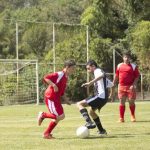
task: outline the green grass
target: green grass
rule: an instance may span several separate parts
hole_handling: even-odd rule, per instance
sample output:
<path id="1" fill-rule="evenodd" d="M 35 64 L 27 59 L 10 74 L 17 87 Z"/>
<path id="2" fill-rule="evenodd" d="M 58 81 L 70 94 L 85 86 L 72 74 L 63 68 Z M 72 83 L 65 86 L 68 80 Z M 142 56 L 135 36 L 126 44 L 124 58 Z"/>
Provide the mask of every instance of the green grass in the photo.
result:
<path id="1" fill-rule="evenodd" d="M 75 105 L 70 106 L 64 105 L 66 116 L 65 120 L 61 122 L 56 128 L 53 133 L 56 139 L 52 140 L 46 140 L 42 138 L 42 134 L 44 130 L 47 126 L 49 120 L 44 120 L 44 121 L 41 127 L 37 127 L 37 115 L 38 111 L 48 111 L 44 104 L 39 106 L 33 105 L 11 106 L 4 106 L 0 107 L 0 150 L 131 150 L 150 150 L 150 102 L 137 102 L 137 107 L 136 112 L 137 118 L 137 122 L 135 123 L 130 122 L 129 110 L 127 106 L 125 117 L 125 123 L 117 123 L 118 117 L 118 103 L 108 103 L 101 111 L 101 119 L 104 126 L 108 133 L 108 136 L 104 138 L 98 137 L 96 133 L 96 129 L 90 131 L 90 138 L 84 139 L 80 139 L 76 137 L 75 132 L 78 127 L 84 124 L 84 121 L 81 117 Z"/>

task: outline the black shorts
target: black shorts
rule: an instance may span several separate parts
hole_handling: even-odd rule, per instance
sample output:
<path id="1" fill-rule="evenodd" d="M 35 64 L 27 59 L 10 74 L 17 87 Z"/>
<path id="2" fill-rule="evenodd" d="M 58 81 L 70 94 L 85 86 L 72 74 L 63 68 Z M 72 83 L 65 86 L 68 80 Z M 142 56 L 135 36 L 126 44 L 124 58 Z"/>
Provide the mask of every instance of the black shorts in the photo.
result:
<path id="1" fill-rule="evenodd" d="M 87 101 L 88 105 L 92 107 L 92 109 L 95 109 L 93 110 L 97 109 L 101 109 L 107 102 L 107 100 L 105 99 L 103 99 L 99 97 L 96 95 L 97 96 L 92 96 L 88 98 L 86 98 L 86 103 Z"/>

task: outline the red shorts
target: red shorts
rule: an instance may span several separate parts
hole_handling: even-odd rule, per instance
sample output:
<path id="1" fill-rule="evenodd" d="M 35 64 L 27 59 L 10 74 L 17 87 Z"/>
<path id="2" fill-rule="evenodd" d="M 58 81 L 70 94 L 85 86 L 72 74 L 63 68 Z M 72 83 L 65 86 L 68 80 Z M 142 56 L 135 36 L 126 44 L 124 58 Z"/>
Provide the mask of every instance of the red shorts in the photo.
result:
<path id="1" fill-rule="evenodd" d="M 53 101 L 49 99 L 50 98 L 45 97 L 45 102 L 48 108 L 50 113 L 55 114 L 57 116 L 59 116 L 63 114 L 64 112 L 62 105 L 60 101 L 61 100 Z"/>
<path id="2" fill-rule="evenodd" d="M 135 89 L 132 89 L 131 91 L 130 86 L 120 86 L 119 84 L 118 89 L 118 98 L 121 99 L 124 97 L 128 98 L 130 100 L 135 100 L 136 98 L 136 93 Z"/>

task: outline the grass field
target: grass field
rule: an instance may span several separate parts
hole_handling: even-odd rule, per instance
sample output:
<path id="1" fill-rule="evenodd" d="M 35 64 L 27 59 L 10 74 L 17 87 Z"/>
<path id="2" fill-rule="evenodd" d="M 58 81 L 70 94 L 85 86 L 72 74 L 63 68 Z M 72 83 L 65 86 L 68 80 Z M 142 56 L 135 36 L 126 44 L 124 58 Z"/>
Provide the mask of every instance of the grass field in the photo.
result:
<path id="1" fill-rule="evenodd" d="M 104 126 L 108 133 L 108 137 L 98 137 L 96 133 L 96 129 L 91 130 L 90 137 L 86 139 L 81 139 L 77 138 L 75 134 L 76 128 L 84 124 L 84 121 L 81 117 L 75 105 L 70 106 L 64 105 L 66 116 L 65 120 L 61 122 L 54 131 L 54 135 L 56 139 L 52 140 L 48 140 L 42 139 L 43 130 L 47 127 L 49 119 L 44 121 L 41 127 L 37 127 L 37 115 L 38 111 L 47 111 L 45 105 L 38 105 L 40 106 L 33 105 L 11 106 L 4 106 L 0 107 L 0 150 L 150 150 L 150 102 L 137 102 L 137 107 L 136 111 L 137 117 L 137 122 L 135 123 L 130 122 L 129 110 L 127 106 L 125 117 L 125 123 L 117 123 L 118 117 L 118 103 L 108 103 L 101 111 L 101 119 Z"/>

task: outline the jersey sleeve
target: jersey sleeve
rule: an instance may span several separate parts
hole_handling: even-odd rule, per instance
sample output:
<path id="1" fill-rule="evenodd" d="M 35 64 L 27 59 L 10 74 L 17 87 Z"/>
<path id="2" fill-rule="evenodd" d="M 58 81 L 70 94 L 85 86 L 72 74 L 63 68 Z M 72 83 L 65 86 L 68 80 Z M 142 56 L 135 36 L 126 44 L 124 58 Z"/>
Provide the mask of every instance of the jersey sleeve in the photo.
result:
<path id="1" fill-rule="evenodd" d="M 107 85 L 107 88 L 110 88 L 114 86 L 113 82 L 111 82 L 107 77 L 106 81 Z"/>
<path id="2" fill-rule="evenodd" d="M 46 83 L 46 79 L 48 79 L 52 81 L 54 83 L 56 83 L 58 77 L 58 73 L 53 73 L 45 75 L 43 79 L 44 83 Z"/>
<path id="3" fill-rule="evenodd" d="M 103 75 L 104 74 L 103 71 L 99 68 L 97 68 L 94 72 L 94 74 L 95 78 L 96 78 Z"/>

